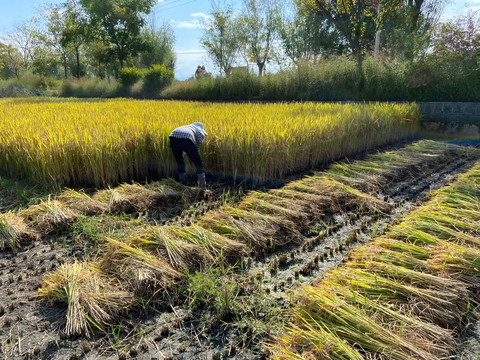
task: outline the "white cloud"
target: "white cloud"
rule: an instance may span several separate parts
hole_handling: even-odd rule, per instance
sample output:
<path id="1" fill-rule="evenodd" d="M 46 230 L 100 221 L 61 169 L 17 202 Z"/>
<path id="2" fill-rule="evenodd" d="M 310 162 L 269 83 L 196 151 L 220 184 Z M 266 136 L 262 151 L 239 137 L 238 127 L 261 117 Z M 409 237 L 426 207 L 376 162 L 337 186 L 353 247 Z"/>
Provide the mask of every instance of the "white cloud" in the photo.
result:
<path id="1" fill-rule="evenodd" d="M 203 21 L 207 21 L 207 20 L 211 19 L 211 16 L 207 14 L 201 12 L 195 13 L 194 13 L 189 16 L 201 18 Z"/>
<path id="2" fill-rule="evenodd" d="M 177 28 L 181 28 L 194 29 L 200 28 L 203 26 L 201 22 L 199 20 L 187 21 L 179 21 L 171 20 L 172 26 Z"/>
<path id="3" fill-rule="evenodd" d="M 190 14 L 190 17 L 196 18 L 194 20 L 188 21 L 179 21 L 171 19 L 171 23 L 173 27 L 180 28 L 195 29 L 202 28 L 204 23 L 210 19 L 211 17 L 207 14 L 200 12 L 196 12 L 198 13 L 194 13 Z"/>

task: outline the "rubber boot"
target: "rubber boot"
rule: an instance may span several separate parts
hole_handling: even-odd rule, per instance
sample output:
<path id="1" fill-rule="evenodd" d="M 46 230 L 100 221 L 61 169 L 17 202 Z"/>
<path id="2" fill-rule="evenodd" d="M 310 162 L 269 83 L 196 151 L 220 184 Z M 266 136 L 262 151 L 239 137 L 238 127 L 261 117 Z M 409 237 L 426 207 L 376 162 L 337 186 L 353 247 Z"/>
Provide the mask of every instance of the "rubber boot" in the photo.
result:
<path id="1" fill-rule="evenodd" d="M 202 188 L 204 191 L 206 188 L 206 184 L 205 173 L 201 173 L 203 174 L 197 174 L 198 183 L 200 188 Z"/>
<path id="2" fill-rule="evenodd" d="M 179 175 L 180 181 L 183 185 L 187 185 L 188 181 L 188 175 L 185 171 L 185 173 L 180 173 Z"/>

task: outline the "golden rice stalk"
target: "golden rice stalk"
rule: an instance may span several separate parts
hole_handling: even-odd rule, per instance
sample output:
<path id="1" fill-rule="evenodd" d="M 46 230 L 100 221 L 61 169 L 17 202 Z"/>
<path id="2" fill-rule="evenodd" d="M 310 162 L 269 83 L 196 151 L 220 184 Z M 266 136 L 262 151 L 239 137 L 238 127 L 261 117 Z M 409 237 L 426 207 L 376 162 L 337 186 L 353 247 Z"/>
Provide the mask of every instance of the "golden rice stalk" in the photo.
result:
<path id="1" fill-rule="evenodd" d="M 23 244 L 39 239 L 39 234 L 28 226 L 27 226 L 22 218 L 13 213 L 9 211 L 9 212 L 0 215 L 0 250 L 10 249 L 14 251 Z"/>
<path id="2" fill-rule="evenodd" d="M 64 302 L 68 305 L 65 330 L 68 335 L 81 335 L 88 336 L 92 334 L 95 328 L 105 328 L 115 318 L 129 307 L 133 302 L 132 294 L 121 290 L 117 282 L 112 279 L 108 279 L 85 263 L 77 262 L 71 264 L 63 264 L 55 271 L 45 276 L 43 285 L 39 290 L 39 297 L 52 302 Z"/>

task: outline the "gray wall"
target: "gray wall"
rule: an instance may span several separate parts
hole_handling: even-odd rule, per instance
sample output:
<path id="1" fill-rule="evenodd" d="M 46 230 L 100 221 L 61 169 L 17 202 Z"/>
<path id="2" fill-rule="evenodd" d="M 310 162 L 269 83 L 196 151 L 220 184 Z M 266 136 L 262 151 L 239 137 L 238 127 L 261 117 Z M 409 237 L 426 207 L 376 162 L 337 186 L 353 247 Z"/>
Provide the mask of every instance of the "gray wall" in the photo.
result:
<path id="1" fill-rule="evenodd" d="M 418 104 L 422 113 L 424 121 L 429 122 L 438 122 L 462 125 L 468 124 L 469 125 L 475 125 L 480 126 L 480 103 L 466 103 L 444 102 L 420 102 Z"/>
<path id="2" fill-rule="evenodd" d="M 444 102 L 423 102 L 418 103 L 424 121 L 423 128 L 428 132 L 432 132 L 441 133 L 447 136 L 449 135 L 458 136 L 475 137 L 480 136 L 480 103 L 466 103 Z"/>

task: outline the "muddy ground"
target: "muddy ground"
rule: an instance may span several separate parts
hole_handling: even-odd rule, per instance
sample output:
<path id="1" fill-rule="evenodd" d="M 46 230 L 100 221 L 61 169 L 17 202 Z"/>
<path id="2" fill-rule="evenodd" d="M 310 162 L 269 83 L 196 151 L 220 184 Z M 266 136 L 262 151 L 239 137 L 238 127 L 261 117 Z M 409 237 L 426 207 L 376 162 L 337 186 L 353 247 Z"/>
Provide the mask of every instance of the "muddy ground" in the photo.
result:
<path id="1" fill-rule="evenodd" d="M 453 181 L 456 175 L 464 172 L 473 165 L 476 158 L 447 156 L 438 159 L 427 169 L 412 169 L 372 195 L 391 203 L 392 212 L 359 217 L 355 214 L 345 213 L 333 217 L 327 232 L 317 231 L 326 224 L 312 224 L 308 234 L 311 240 L 299 246 L 279 249 L 274 254 L 254 260 L 249 260 L 243 271 L 237 271 L 231 281 L 236 283 L 232 297 L 239 305 L 236 312 L 219 315 L 205 308 L 189 306 L 188 299 L 180 294 L 174 295 L 161 306 L 146 306 L 128 314 L 129 320 L 120 326 L 112 326 L 102 334 L 90 338 L 68 337 L 63 331 L 66 310 L 64 304 L 49 304 L 39 301 L 37 291 L 42 282 L 43 276 L 65 262 L 74 254 L 81 257 L 74 243 L 68 242 L 61 236 L 51 236 L 21 248 L 17 252 L 5 251 L 0 254 L 0 335 L 1 349 L 0 358 L 11 359 L 260 359 L 268 357 L 268 349 L 261 344 L 283 326 L 285 312 L 291 301 L 291 289 L 318 278 L 325 271 L 341 262 L 348 254 L 349 250 L 362 244 L 383 231 L 427 197 L 430 192 Z M 210 209 L 220 205 L 225 194 L 220 185 L 205 198 L 194 199 L 186 208 L 161 219 L 150 214 L 136 214 L 144 220 L 181 225 L 190 223 Z M 478 355 L 478 329 L 472 327 L 471 348 Z M 468 342 L 458 359 L 474 359 L 468 349 Z M 16 196 L 9 192 L 4 198 Z M 225 283 L 225 290 L 231 284 Z M 3 210 L 9 208 L 4 203 Z"/>

